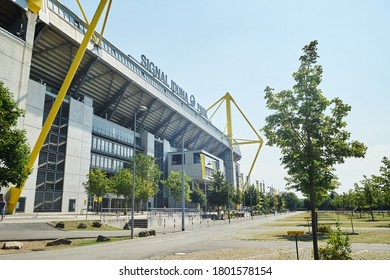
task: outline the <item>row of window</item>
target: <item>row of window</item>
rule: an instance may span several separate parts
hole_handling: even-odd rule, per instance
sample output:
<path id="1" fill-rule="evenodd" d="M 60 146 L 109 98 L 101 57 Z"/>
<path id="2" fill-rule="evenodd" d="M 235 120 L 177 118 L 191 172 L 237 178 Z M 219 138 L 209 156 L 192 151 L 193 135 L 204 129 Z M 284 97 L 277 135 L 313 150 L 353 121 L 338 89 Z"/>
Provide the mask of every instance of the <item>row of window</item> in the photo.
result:
<path id="1" fill-rule="evenodd" d="M 204 155 L 205 159 L 206 168 L 208 168 L 212 170 L 216 169 L 219 170 L 220 168 L 220 166 L 219 161 L 216 160 L 206 155 Z M 172 165 L 181 165 L 182 163 L 182 155 L 180 154 L 173 154 L 172 157 Z M 193 156 L 193 163 L 196 164 L 200 164 L 201 162 L 201 160 L 200 153 L 194 153 Z M 184 162 L 186 162 L 186 159 L 184 154 Z"/>
<path id="2" fill-rule="evenodd" d="M 81 33 L 85 34 L 87 30 L 87 27 L 82 23 L 77 20 L 60 5 L 55 1 L 51 0 L 49 0 L 48 3 L 48 7 L 58 15 L 60 16 L 73 26 L 77 27 L 80 31 Z"/>
<path id="3" fill-rule="evenodd" d="M 94 114 L 93 121 L 93 132 L 99 133 L 99 134 L 107 136 L 129 144 L 133 145 L 134 134 L 132 130 L 126 128 L 116 124 L 112 122 L 102 118 L 95 115 Z"/>
<path id="4" fill-rule="evenodd" d="M 129 167 L 129 163 L 124 161 L 119 160 L 104 156 L 93 154 L 91 154 L 91 166 L 92 168 L 96 168 L 104 170 L 114 171 L 118 171 L 122 169 L 127 168 Z"/>
<path id="5" fill-rule="evenodd" d="M 119 156 L 119 157 L 128 158 L 132 157 L 133 151 L 134 150 L 130 147 L 119 144 L 103 139 L 93 136 L 92 139 L 92 149 L 94 150 Z"/>

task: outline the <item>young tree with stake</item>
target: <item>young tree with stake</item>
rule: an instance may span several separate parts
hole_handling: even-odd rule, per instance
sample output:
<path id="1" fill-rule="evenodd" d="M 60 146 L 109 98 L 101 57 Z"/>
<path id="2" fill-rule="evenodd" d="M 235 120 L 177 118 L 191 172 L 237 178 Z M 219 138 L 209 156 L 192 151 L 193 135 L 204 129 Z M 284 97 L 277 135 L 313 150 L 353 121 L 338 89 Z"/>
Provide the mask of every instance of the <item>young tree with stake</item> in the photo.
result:
<path id="1" fill-rule="evenodd" d="M 280 148 L 282 154 L 281 161 L 288 173 L 287 182 L 290 187 L 300 192 L 309 198 L 312 218 L 313 248 L 315 259 L 319 259 L 317 235 L 316 201 L 328 192 L 333 190 L 338 186 L 334 166 L 344 162 L 345 158 L 356 157 L 364 157 L 366 148 L 363 143 L 350 140 L 350 133 L 344 129 L 347 124 L 344 119 L 352 107 L 343 103 L 339 97 L 329 101 L 318 87 L 322 79 L 322 67 L 317 64 L 318 55 L 317 50 L 318 41 L 313 41 L 303 48 L 303 54 L 300 58 L 301 64 L 297 72 L 293 73 L 293 77 L 296 83 L 291 90 L 286 90 L 276 93 L 269 86 L 265 90 L 265 96 L 267 108 L 274 112 L 266 117 L 266 123 L 263 130 L 270 146 L 276 146 Z"/>

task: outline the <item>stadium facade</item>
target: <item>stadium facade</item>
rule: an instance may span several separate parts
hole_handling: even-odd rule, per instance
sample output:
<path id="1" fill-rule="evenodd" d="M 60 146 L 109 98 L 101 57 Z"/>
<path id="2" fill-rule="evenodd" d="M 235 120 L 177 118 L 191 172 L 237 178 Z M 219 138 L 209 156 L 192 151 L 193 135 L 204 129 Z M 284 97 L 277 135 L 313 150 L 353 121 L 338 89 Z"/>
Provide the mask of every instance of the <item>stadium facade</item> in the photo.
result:
<path id="1" fill-rule="evenodd" d="M 24 187 L 15 212 L 78 212 L 87 207 L 89 199 L 83 186 L 90 169 L 101 169 L 111 175 L 119 170 L 128 167 L 133 152 L 154 156 L 165 179 L 171 170 L 177 170 L 182 165 L 180 154 L 184 145 L 185 160 L 184 165 L 186 173 L 203 188 L 217 168 L 225 174 L 227 180 L 237 186 L 242 179 L 238 162 L 241 158 L 240 148 L 231 149 L 226 135 L 209 121 L 205 108 L 194 94 L 188 93 L 179 83 L 169 79 L 167 74 L 149 58 L 142 54 L 139 61 L 117 48 L 104 38 L 99 46 L 91 41 L 42 148 L 33 170 Z M 87 25 L 71 11 L 57 0 L 44 1 L 38 16 L 27 9 L 28 0 L 0 0 L 0 79 L 12 92 L 19 106 L 26 111 L 26 117 L 20 120 L 18 126 L 26 130 L 29 143 L 33 147 L 79 46 L 87 29 Z M 157 196 L 149 201 L 149 207 L 170 207 L 174 205 L 167 192 L 161 189 Z M 141 106 L 147 107 L 146 112 L 136 117 L 136 130 L 134 134 L 134 116 Z M 108 196 L 103 201 L 104 207 L 110 207 L 111 200 Z M 2 188 L 2 193 L 7 198 L 8 188 Z"/>

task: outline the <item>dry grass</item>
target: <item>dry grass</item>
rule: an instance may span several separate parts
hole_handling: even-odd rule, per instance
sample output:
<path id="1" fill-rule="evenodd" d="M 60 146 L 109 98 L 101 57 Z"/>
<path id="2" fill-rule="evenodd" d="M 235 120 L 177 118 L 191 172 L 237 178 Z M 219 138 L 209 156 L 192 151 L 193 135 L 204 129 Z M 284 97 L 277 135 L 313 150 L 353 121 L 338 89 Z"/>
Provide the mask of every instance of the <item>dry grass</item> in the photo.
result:
<path id="1" fill-rule="evenodd" d="M 69 245 L 46 246 L 48 242 L 52 241 L 54 240 L 49 240 L 27 241 L 21 241 L 24 247 L 20 250 L 14 250 L 16 249 L 10 250 L 2 249 L 0 251 L 0 255 L 25 253 L 41 251 L 58 250 L 68 248 L 83 246 L 94 245 L 98 244 L 95 238 L 86 238 L 84 239 L 72 239 L 72 243 Z M 128 239 L 128 237 L 111 237 L 109 242 L 113 242 Z M 5 242 L 0 243 L 1 248 L 2 248 Z"/>

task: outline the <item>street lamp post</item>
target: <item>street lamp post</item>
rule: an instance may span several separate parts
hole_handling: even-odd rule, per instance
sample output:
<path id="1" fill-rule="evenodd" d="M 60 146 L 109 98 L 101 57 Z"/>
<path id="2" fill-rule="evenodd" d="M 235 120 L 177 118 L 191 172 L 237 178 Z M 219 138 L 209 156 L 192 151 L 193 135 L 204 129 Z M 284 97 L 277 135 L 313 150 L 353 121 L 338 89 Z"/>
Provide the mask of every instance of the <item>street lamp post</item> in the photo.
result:
<path id="1" fill-rule="evenodd" d="M 184 150 L 184 137 L 183 135 L 182 142 L 182 168 L 181 172 L 182 196 L 182 231 L 185 231 L 185 185 L 184 168 L 185 159 Z"/>
<path id="2" fill-rule="evenodd" d="M 205 181 L 205 210 L 207 216 L 207 209 L 208 211 L 207 206 L 207 176 L 206 174 Z"/>
<path id="3" fill-rule="evenodd" d="M 132 202 L 131 221 L 131 239 L 135 238 L 134 237 L 134 214 L 135 194 L 135 173 L 136 165 L 135 158 L 136 148 L 135 150 L 136 144 L 136 124 L 137 114 L 140 113 L 147 111 L 147 107 L 141 105 L 138 109 L 138 110 L 135 111 L 134 116 L 133 135 L 134 135 L 133 140 L 133 156 L 132 154 L 133 160 L 133 169 L 132 188 Z"/>
<path id="4" fill-rule="evenodd" d="M 208 201 L 207 200 L 207 166 L 211 166 L 213 164 L 210 162 L 209 161 L 206 167 L 205 165 L 205 208 L 206 216 L 208 211 L 207 205 Z"/>

